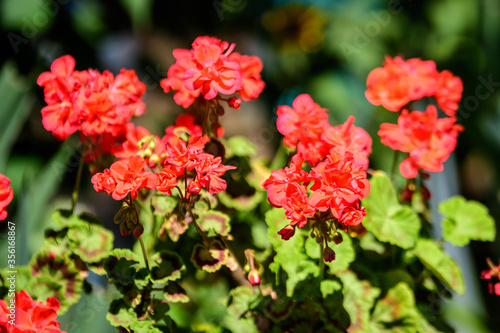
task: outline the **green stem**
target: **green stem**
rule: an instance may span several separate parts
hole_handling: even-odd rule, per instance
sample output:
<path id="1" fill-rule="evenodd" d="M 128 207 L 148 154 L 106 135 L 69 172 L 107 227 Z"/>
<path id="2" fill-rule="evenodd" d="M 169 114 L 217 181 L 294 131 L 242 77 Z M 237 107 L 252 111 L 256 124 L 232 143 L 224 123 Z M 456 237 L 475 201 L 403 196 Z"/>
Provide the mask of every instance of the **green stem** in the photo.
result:
<path id="1" fill-rule="evenodd" d="M 324 278 L 324 269 L 325 265 L 324 258 L 324 246 L 323 241 L 319 243 L 320 247 L 320 259 L 319 263 L 320 273 L 320 280 L 322 281 Z"/>
<path id="2" fill-rule="evenodd" d="M 201 229 L 196 220 L 196 218 L 193 212 L 192 211 L 191 207 L 188 203 L 187 207 L 190 214 L 193 220 L 193 222 L 196 228 L 203 238 L 207 247 L 210 243 L 210 241 L 206 235 Z"/>
<path id="3" fill-rule="evenodd" d="M 394 154 L 393 159 L 391 170 L 390 178 L 392 183 L 394 183 L 394 180 L 397 167 L 398 163 L 399 152 L 398 150 L 394 150 Z"/>
<path id="4" fill-rule="evenodd" d="M 141 247 L 145 263 L 146 267 L 148 270 L 149 271 L 150 269 L 148 261 L 147 253 L 145 245 L 141 234 L 141 236 L 138 237 Z"/>
<path id="5" fill-rule="evenodd" d="M 73 214 L 78 196 L 79 189 L 81 178 L 84 162 L 83 156 L 80 156 L 80 161 L 77 172 L 77 176 L 75 184 L 72 195 L 71 211 L 70 209 L 71 214 Z"/>

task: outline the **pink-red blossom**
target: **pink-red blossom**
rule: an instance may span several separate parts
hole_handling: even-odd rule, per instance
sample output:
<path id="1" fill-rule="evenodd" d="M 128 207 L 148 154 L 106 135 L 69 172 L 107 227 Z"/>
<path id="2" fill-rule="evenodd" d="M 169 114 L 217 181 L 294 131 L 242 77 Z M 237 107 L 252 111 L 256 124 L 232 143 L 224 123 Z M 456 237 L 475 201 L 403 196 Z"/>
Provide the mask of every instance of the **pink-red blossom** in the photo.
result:
<path id="1" fill-rule="evenodd" d="M 5 333 L 66 333 L 59 328 L 59 323 L 56 319 L 60 307 L 59 302 L 56 298 L 52 297 L 47 298 L 46 302 L 38 301 L 34 301 L 26 291 L 22 290 L 15 293 L 15 325 L 11 325 L 10 308 L 11 305 L 0 299 L 0 332 Z"/>
<path id="2" fill-rule="evenodd" d="M 5 219 L 7 216 L 7 211 L 6 209 L 8 205 L 9 205 L 13 198 L 13 191 L 11 187 L 10 186 L 10 179 L 5 176 L 0 174 L 0 221 Z"/>
<path id="3" fill-rule="evenodd" d="M 425 170 L 431 172 L 439 172 L 443 170 L 443 164 L 447 159 L 456 146 L 458 133 L 463 131 L 463 126 L 456 124 L 456 118 L 438 118 L 437 110 L 433 105 L 429 105 L 425 112 L 403 110 L 398 120 L 398 124 L 393 124 L 385 123 L 381 125 L 378 134 L 381 138 L 382 143 L 393 149 L 408 153 L 409 155 L 400 165 L 400 170 L 402 175 L 407 178 L 415 178 L 418 174 L 419 170 Z"/>
<path id="4" fill-rule="evenodd" d="M 114 200 L 123 200 L 129 193 L 132 200 L 138 198 L 138 192 L 143 188 L 148 189 L 152 189 L 156 187 L 157 179 L 154 173 L 145 171 L 146 169 L 146 161 L 139 156 L 133 155 L 127 159 L 121 160 L 114 163 L 102 173 L 96 173 L 91 180 L 97 192 L 105 192 L 109 195 L 111 193 Z"/>

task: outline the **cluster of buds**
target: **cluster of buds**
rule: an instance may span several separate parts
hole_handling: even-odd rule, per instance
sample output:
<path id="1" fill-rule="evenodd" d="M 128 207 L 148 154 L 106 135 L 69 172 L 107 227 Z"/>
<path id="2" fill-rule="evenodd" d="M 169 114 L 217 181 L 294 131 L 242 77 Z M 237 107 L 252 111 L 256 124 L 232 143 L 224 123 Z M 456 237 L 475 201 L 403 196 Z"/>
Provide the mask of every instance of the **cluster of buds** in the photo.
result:
<path id="1" fill-rule="evenodd" d="M 123 236 L 131 234 L 133 232 L 135 237 L 141 236 L 144 231 L 143 225 L 139 222 L 138 218 L 138 214 L 135 206 L 131 206 L 124 200 L 122 206 L 119 211 L 115 216 L 114 219 L 115 224 L 120 224 L 120 232 Z"/>
<path id="2" fill-rule="evenodd" d="M 490 268 L 481 272 L 481 279 L 488 280 L 488 285 L 489 293 L 491 294 L 495 294 L 499 296 L 500 296 L 500 260 L 498 266 L 495 266 L 493 262 L 488 257 L 487 262 Z"/>

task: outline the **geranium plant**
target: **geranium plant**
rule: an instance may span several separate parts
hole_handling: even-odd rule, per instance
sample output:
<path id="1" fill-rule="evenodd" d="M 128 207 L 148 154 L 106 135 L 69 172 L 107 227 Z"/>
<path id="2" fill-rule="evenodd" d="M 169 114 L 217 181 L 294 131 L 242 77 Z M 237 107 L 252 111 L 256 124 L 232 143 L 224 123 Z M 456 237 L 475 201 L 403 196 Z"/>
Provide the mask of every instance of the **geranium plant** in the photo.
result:
<path id="1" fill-rule="evenodd" d="M 119 332 L 229 331 L 238 332 L 437 332 L 451 329 L 425 300 L 442 298 L 444 289 L 463 295 L 465 287 L 460 267 L 443 249 L 443 241 L 462 247 L 472 241 L 493 241 L 496 225 L 482 204 L 456 196 L 438 204 L 443 217 L 441 241 L 431 238 L 432 221 L 428 203 L 431 194 L 425 185 L 431 173 L 443 171 L 443 164 L 456 147 L 458 135 L 465 129 L 454 118 L 463 89 L 461 80 L 448 71 L 438 71 L 433 61 L 387 57 L 383 67 L 374 69 L 367 78 L 366 98 L 375 105 L 394 112 L 394 122 L 381 124 L 378 138 L 373 138 L 350 117 L 342 124 L 330 125 L 328 112 L 308 94 L 298 94 L 291 105 L 278 105 L 276 128 L 283 136 L 283 143 L 273 162 L 257 157 L 256 145 L 240 135 L 226 138 L 220 120 L 226 112 L 237 112 L 241 104 L 257 99 L 265 87 L 261 74 L 263 64 L 258 57 L 238 54 L 236 45 L 213 37 L 197 37 L 190 49 L 173 50 L 176 61 L 160 84 L 185 111 L 160 135 L 131 122 L 147 110 L 142 98 L 147 88 L 132 70 L 124 69 L 117 75 L 92 69 L 78 71 L 74 57 L 67 55 L 55 59 L 49 71 L 40 74 L 37 83 L 42 87 L 47 105 L 42 109 L 43 125 L 59 141 L 77 135 L 83 150 L 70 207 L 63 207 L 52 214 L 53 226 L 45 232 L 45 244 L 32 258 L 28 266 L 15 267 L 17 278 L 14 292 L 9 286 L 9 268 L 0 271 L 0 332 L 61 332 L 57 318 L 76 304 L 84 293 L 93 293 L 89 273 L 107 276 L 109 308 L 106 318 Z M 90 213 L 75 214 L 82 173 L 88 171 L 97 196 L 109 195 L 122 205 L 113 218 L 122 237 L 133 234 L 135 245 L 131 248 L 114 248 L 114 234 Z M 395 151 L 391 175 L 369 167 L 373 140 L 378 140 Z M 0 175 L 0 219 L 5 219 L 13 194 L 7 178 Z M 489 260 L 490 268 L 480 276 L 490 281 L 490 290 L 499 295 L 498 268 Z M 397 164 L 406 183 L 402 188 L 396 184 Z M 191 321 L 177 320 L 182 310 Z"/>

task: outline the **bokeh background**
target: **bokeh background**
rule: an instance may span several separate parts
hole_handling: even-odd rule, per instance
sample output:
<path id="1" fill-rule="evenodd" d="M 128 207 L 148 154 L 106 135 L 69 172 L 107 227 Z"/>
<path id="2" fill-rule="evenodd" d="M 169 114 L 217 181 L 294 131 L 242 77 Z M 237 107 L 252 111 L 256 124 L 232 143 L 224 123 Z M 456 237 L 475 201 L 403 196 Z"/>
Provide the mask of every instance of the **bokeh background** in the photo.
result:
<path id="1" fill-rule="evenodd" d="M 443 173 L 432 176 L 429 186 L 433 194 L 433 208 L 441 200 L 458 193 L 487 205 L 496 221 L 500 221 L 500 88 L 500 0 L 396 0 L 392 1 L 374 0 L 353 1 L 339 0 L 290 1 L 286 0 L 188 0 L 178 1 L 156 0 L 0 0 L 0 25 L 2 32 L 0 44 L 0 172 L 12 180 L 15 198 L 9 209 L 9 219 L 18 224 L 18 265 L 24 265 L 39 247 L 52 209 L 68 206 L 77 166 L 76 142 L 71 140 L 62 146 L 42 127 L 40 111 L 44 105 L 42 89 L 36 86 L 36 79 L 59 55 L 70 54 L 75 57 L 77 69 L 96 68 L 117 73 L 122 68 L 133 68 L 147 87 L 147 113 L 136 122 L 159 135 L 182 110 L 158 85 L 173 61 L 173 48 L 188 48 L 197 35 L 212 35 L 236 44 L 236 52 L 260 56 L 264 64 L 263 78 L 267 87 L 258 101 L 243 103 L 241 110 L 228 112 L 223 119 L 227 135 L 239 134 L 246 135 L 257 144 L 260 154 L 272 157 L 281 137 L 274 126 L 276 105 L 291 103 L 296 94 L 306 92 L 329 111 L 332 124 L 344 122 L 350 114 L 356 116 L 356 125 L 365 128 L 374 138 L 372 168 L 389 170 L 392 159 L 391 151 L 381 145 L 376 135 L 380 122 L 396 122 L 395 114 L 370 105 L 364 97 L 366 77 L 373 68 L 381 66 L 385 55 L 423 58 L 436 61 L 438 70 L 449 69 L 464 81 L 464 97 L 458 113 L 459 122 L 465 126 L 456 150 L 447 163 Z M 500 257 L 500 240 L 493 243 L 473 243 L 464 249 L 448 249 L 464 269 L 468 293 L 436 304 L 436 314 L 444 314 L 458 332 L 500 332 L 500 297 L 487 294 L 486 284 L 478 278 L 481 270 L 487 268 L 485 258 L 490 257 L 495 263 Z M 62 328 L 70 332 L 110 332 L 114 330 L 105 321 L 107 306 L 105 281 L 94 276 L 94 296 L 86 296 L 62 318 Z M 83 180 L 79 209 L 93 211 L 107 222 L 117 210 L 116 203 L 104 196 L 94 197 L 87 174 Z M 117 246 L 126 246 L 128 240 L 117 237 Z M 0 262 L 3 266 L 6 257 L 2 245 Z M 108 227 L 116 231 L 118 227 L 111 223 Z M 180 312 L 176 319 L 183 321 Z"/>

